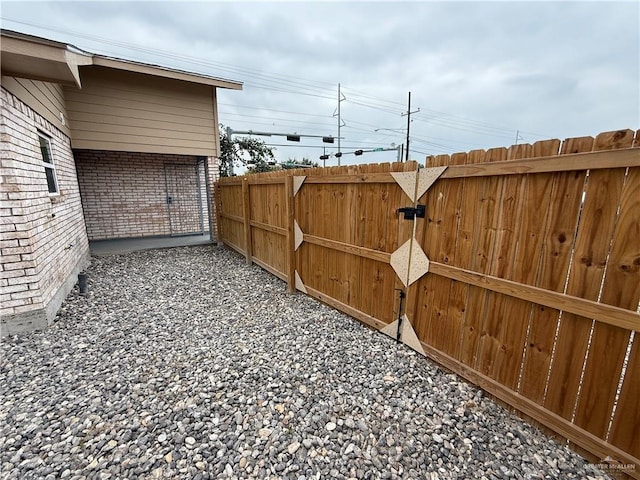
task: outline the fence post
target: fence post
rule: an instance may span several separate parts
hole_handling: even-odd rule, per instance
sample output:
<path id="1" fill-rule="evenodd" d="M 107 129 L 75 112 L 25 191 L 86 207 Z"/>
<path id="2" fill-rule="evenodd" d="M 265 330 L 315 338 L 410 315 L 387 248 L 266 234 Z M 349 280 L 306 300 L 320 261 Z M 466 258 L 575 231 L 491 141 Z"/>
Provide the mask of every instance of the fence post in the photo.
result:
<path id="1" fill-rule="evenodd" d="M 221 212 L 222 214 L 221 187 L 217 181 L 214 185 L 214 193 L 212 205 L 209 207 L 213 206 L 215 215 L 216 239 L 215 239 L 218 244 L 222 244 L 223 240 L 222 227 Z M 210 237 L 212 242 L 214 241 L 213 234 L 213 227 L 210 233 Z"/>
<path id="2" fill-rule="evenodd" d="M 251 221 L 250 212 L 250 198 L 248 178 L 244 177 L 242 183 L 243 215 L 244 227 L 245 247 L 246 263 L 250 266 L 252 263 L 252 247 L 251 230 L 250 219 Z"/>
<path id="3" fill-rule="evenodd" d="M 293 177 L 290 173 L 285 179 L 286 212 L 287 214 L 287 284 L 289 293 L 295 293 L 295 262 L 294 213 Z"/>

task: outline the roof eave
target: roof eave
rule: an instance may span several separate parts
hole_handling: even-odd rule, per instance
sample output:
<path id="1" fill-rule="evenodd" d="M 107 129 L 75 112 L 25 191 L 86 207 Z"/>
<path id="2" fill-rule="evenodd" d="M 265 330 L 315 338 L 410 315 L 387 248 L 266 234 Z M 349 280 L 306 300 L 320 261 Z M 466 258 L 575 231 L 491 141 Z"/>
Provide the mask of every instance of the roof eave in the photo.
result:
<path id="1" fill-rule="evenodd" d="M 69 51 L 66 47 L 61 44 L 40 42 L 34 42 L 30 39 L 16 36 L 9 36 L 3 35 L 1 50 L 1 64 L 3 74 L 12 76 L 30 78 L 38 80 L 81 87 L 79 66 L 92 64 L 92 60 L 90 56 Z"/>
<path id="2" fill-rule="evenodd" d="M 97 65 L 124 71 L 135 72 L 160 77 L 207 85 L 218 88 L 237 90 L 243 90 L 243 83 L 149 64 L 75 51 L 66 44 L 43 38 L 17 32 L 2 29 L 1 56 L 2 74 L 74 86 L 81 88 L 81 77 L 79 67 L 86 65 Z"/>
<path id="3" fill-rule="evenodd" d="M 93 65 L 156 76 L 207 85 L 215 87 L 236 90 L 242 90 L 244 85 L 240 82 L 236 82 L 177 70 L 165 68 L 149 64 L 145 64 L 106 57 L 98 55 L 93 55 Z"/>

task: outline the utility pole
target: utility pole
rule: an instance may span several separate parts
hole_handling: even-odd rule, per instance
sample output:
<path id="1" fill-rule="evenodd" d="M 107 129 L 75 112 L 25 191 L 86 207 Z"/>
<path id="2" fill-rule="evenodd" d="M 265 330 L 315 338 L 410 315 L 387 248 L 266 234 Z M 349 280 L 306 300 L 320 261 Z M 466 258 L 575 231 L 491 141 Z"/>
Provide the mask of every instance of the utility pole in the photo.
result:
<path id="1" fill-rule="evenodd" d="M 342 102 L 341 95 L 341 86 L 339 82 L 338 84 L 338 105 L 337 109 L 338 123 L 338 152 L 341 152 L 341 144 L 340 140 L 341 132 L 341 100 Z M 338 166 L 340 166 L 340 157 L 338 157 Z"/>
<path id="2" fill-rule="evenodd" d="M 340 143 L 341 137 L 340 133 L 341 131 L 341 127 L 346 125 L 342 122 L 341 115 L 341 105 L 340 105 L 342 101 L 347 100 L 341 92 L 341 86 L 339 82 L 338 87 L 338 105 L 337 109 L 332 116 L 337 117 L 338 123 L 338 153 L 342 152 L 341 151 L 341 141 Z M 338 156 L 338 166 L 340 166 L 340 156 Z"/>
<path id="3" fill-rule="evenodd" d="M 411 92 L 408 92 L 408 107 L 406 113 L 401 114 L 401 116 L 407 116 L 407 126 L 406 143 L 405 158 L 405 162 L 408 162 L 409 158 L 409 151 L 410 129 L 410 117 L 412 113 L 417 113 L 421 110 L 419 108 L 415 111 L 411 112 Z"/>

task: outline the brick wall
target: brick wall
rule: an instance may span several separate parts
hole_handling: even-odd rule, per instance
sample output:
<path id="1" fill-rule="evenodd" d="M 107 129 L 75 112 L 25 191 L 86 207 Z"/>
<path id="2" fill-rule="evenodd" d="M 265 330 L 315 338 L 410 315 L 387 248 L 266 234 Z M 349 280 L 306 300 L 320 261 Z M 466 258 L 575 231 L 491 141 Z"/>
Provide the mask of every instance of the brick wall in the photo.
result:
<path id="1" fill-rule="evenodd" d="M 75 167 L 69 138 L 13 95 L 3 88 L 0 91 L 1 112 L 0 117 L 0 312 L 2 316 L 2 333 L 8 333 L 44 327 L 51 322 L 62 300 L 75 283 L 77 272 L 88 263 L 89 252 Z M 60 195 L 49 196 L 38 138 L 38 129 L 50 137 Z"/>
<path id="2" fill-rule="evenodd" d="M 169 210 L 166 201 L 167 193 L 165 177 L 165 164 L 191 164 L 195 166 L 196 156 L 89 150 L 74 150 L 88 235 L 90 240 L 171 235 Z M 204 229 L 209 230 L 206 207 L 207 191 L 204 183 L 201 187 L 203 207 Z M 192 188 L 196 190 L 198 186 L 194 184 Z M 174 216 L 174 234 L 176 221 Z M 177 205 L 172 206 L 176 212 Z"/>

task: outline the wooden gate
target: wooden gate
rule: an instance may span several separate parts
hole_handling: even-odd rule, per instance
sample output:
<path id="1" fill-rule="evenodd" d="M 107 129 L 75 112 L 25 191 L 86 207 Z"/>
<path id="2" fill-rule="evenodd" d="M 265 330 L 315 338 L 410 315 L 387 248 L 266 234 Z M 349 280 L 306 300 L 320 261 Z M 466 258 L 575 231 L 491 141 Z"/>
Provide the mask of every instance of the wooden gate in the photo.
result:
<path id="1" fill-rule="evenodd" d="M 413 233 L 413 215 L 406 221 L 399 209 L 414 207 L 416 163 L 381 166 L 370 166 L 367 172 L 342 173 L 313 176 L 296 176 L 292 178 L 294 197 L 294 276 L 296 288 L 361 320 L 379 330 L 392 322 L 401 314 L 400 293 L 404 287 L 393 266 L 394 254 L 411 240 Z M 401 257 L 408 269 L 408 252 Z M 404 190 L 399 181 L 409 186 L 410 195 Z"/>

